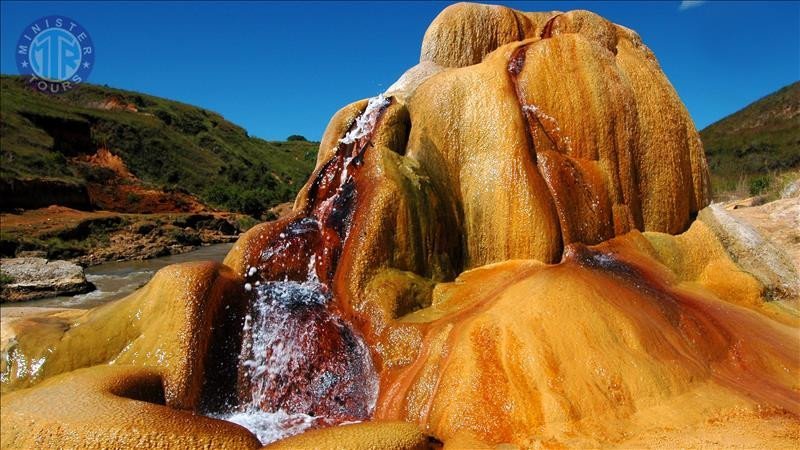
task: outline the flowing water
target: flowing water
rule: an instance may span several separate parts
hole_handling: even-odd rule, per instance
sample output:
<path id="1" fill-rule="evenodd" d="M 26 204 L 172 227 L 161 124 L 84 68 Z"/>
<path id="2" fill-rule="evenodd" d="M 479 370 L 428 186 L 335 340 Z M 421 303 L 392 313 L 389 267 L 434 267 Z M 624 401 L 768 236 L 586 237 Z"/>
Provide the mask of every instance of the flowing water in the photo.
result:
<path id="1" fill-rule="evenodd" d="M 234 244 L 224 243 L 205 246 L 190 252 L 145 260 L 133 261 L 111 262 L 90 267 L 85 270 L 86 278 L 95 285 L 96 289 L 88 293 L 74 296 L 61 296 L 25 302 L 17 302 L 3 306 L 3 308 L 28 307 L 74 308 L 82 309 L 94 307 L 125 296 L 131 293 L 148 282 L 158 270 L 168 265 L 179 263 L 203 260 L 222 261 Z"/>
<path id="2" fill-rule="evenodd" d="M 378 382 L 369 349 L 359 334 L 339 312 L 333 288 L 333 279 L 342 250 L 347 239 L 358 194 L 356 181 L 366 151 L 372 146 L 371 139 L 383 113 L 392 100 L 379 96 L 369 100 L 367 107 L 339 142 L 332 157 L 318 170 L 309 189 L 307 205 L 276 232 L 261 251 L 259 261 L 245 271 L 245 290 L 251 293 L 250 305 L 242 325 L 242 339 L 237 382 L 238 403 L 225 413 L 213 415 L 248 427 L 264 444 L 314 428 L 364 420 L 372 416 L 377 398 Z"/>

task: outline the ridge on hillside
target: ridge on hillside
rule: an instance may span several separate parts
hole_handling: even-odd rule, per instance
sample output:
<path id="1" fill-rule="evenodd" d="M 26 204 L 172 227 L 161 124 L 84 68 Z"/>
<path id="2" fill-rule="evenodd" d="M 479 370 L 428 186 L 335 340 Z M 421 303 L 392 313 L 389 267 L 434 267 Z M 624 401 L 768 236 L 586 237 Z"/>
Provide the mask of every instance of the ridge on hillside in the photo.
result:
<path id="1" fill-rule="evenodd" d="M 3 208 L 37 208 L 55 204 L 81 209 L 99 209 L 130 213 L 191 212 L 213 209 L 241 212 L 258 217 L 270 208 L 292 199 L 312 170 L 318 144 L 295 138 L 284 142 L 271 142 L 250 136 L 246 131 L 218 114 L 205 109 L 145 94 L 89 84 L 59 96 L 50 96 L 26 88 L 24 78 L 4 75 L 0 78 L 2 98 L 0 110 L 1 195 Z"/>
<path id="2" fill-rule="evenodd" d="M 740 110 L 710 125 L 700 132 L 710 169 L 715 196 L 731 191 L 744 190 L 743 194 L 758 195 L 771 188 L 780 189 L 779 179 L 784 173 L 800 171 L 800 80 L 782 88 L 752 103 Z"/>

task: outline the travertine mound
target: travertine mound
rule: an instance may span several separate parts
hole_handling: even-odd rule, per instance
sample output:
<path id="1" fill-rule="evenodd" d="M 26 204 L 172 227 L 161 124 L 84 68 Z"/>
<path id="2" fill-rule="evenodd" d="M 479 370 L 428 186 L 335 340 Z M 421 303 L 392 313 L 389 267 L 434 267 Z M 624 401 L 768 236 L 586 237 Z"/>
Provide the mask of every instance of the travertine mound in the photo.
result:
<path id="1" fill-rule="evenodd" d="M 458 270 L 513 258 L 532 258 L 547 262 L 559 261 L 564 246 L 572 242 L 597 243 L 633 229 L 677 233 L 686 229 L 695 214 L 708 203 L 708 174 L 700 140 L 689 115 L 652 54 L 635 33 L 587 11 L 528 15 L 501 7 L 457 3 L 443 11 L 427 31 L 420 62 L 388 90 L 400 100 L 391 123 L 384 123 L 378 133 L 388 135 L 375 141 L 376 153 L 383 147 L 400 155 L 384 163 L 412 180 L 421 179 L 436 199 L 394 208 L 401 221 L 436 202 L 438 218 L 455 224 L 448 233 L 458 235 L 462 254 L 450 255 Z M 360 110 L 358 102 L 335 114 L 322 140 L 319 164 L 327 160 L 333 145 Z M 367 201 L 378 202 L 381 195 L 389 196 L 401 186 L 369 186 L 385 194 L 371 196 Z M 383 179 L 383 167 L 375 169 Z"/>
<path id="2" fill-rule="evenodd" d="M 4 332 L 3 357 L 0 361 L 0 379 L 3 393 L 31 386 L 49 377 L 80 368 L 101 364 L 129 364 L 152 368 L 160 373 L 163 380 L 165 401 L 168 406 L 181 409 L 198 409 L 204 394 L 209 396 L 216 388 L 206 381 L 224 382 L 226 376 L 235 378 L 235 368 L 225 367 L 235 363 L 236 347 L 232 356 L 227 355 L 226 345 L 237 338 L 238 319 L 233 312 L 242 305 L 242 280 L 228 268 L 217 263 L 200 262 L 174 265 L 161 269 L 146 286 L 122 300 L 84 312 L 69 311 L 20 319 L 5 325 L 11 330 Z M 229 328 L 234 316 L 237 323 L 234 329 Z"/>
<path id="3" fill-rule="evenodd" d="M 409 420 L 428 426 L 427 431 L 445 441 L 465 435 L 487 443 L 511 443 L 528 448 L 539 442 L 559 442 L 582 447 L 617 445 L 634 433 L 701 423 L 713 412 L 772 410 L 794 416 L 800 413 L 797 376 L 800 371 L 800 349 L 796 317 L 791 327 L 767 317 L 772 313 L 758 297 L 758 282 L 737 270 L 724 255 L 705 256 L 702 247 L 708 235 L 703 223 L 697 223 L 684 238 L 690 241 L 688 253 L 680 249 L 685 242 L 667 235 L 645 236 L 635 232 L 591 248 L 573 244 L 561 265 L 546 265 L 533 261 L 508 261 L 465 272 L 454 282 L 435 286 L 433 305 L 402 318 L 406 334 L 418 333 L 419 346 L 412 363 L 384 372 L 384 387 L 376 418 Z M 681 274 L 672 273 L 657 258 L 684 260 Z M 711 290 L 727 294 L 725 300 L 711 294 Z M 776 433 L 775 442 L 789 443 Z M 718 273 L 708 280 L 709 267 Z"/>
<path id="4" fill-rule="evenodd" d="M 376 421 L 374 422 L 352 424 L 312 431 L 266 446 L 263 450 L 308 450 L 328 448 L 334 448 L 352 450 L 424 450 L 429 448 L 429 440 L 415 425 L 406 422 L 390 421 Z"/>
<path id="5" fill-rule="evenodd" d="M 203 448 L 226 449 L 253 449 L 261 447 L 259 441 L 244 428 L 231 423 L 212 419 L 164 406 L 165 401 L 164 380 L 157 370 L 127 365 L 104 365 L 75 371 L 49 379 L 35 388 L 2 395 L 2 447 L 12 449 L 46 449 L 50 448 L 117 449 L 143 448 L 154 449 L 184 449 Z"/>
<path id="6" fill-rule="evenodd" d="M 163 379 L 166 406 L 196 411 L 231 399 L 243 323 L 242 303 L 252 305 L 261 283 L 312 283 L 320 317 L 341 321 L 351 344 L 365 340 L 380 385 L 373 419 L 409 421 L 453 449 L 510 443 L 524 448 L 568 446 L 583 447 L 702 444 L 723 430 L 760 430 L 758 438 L 763 447 L 791 447 L 800 424 L 800 314 L 789 306 L 765 302 L 766 285 L 731 259 L 714 223 L 693 219 L 708 202 L 708 175 L 700 141 L 688 114 L 651 53 L 634 32 L 586 11 L 528 14 L 497 6 L 459 4 L 446 8 L 426 32 L 420 60 L 381 97 L 348 105 L 334 115 L 321 142 L 317 167 L 286 218 L 256 226 L 241 237 L 222 265 L 190 265 L 164 270 L 141 291 L 117 303 L 78 316 L 58 314 L 19 322 L 3 348 L 9 357 L 2 371 L 4 392 L 15 390 L 13 406 L 2 408 L 3 434 L 26 398 L 38 398 L 44 390 L 83 382 L 69 374 L 35 386 L 42 379 L 82 367 L 114 362 L 157 371 Z M 353 447 L 396 444 L 401 449 L 423 445 L 417 429 L 369 424 L 309 434 L 278 445 L 323 446 L 327 439 L 353 439 Z M 293 393 L 325 409 L 314 373 L 327 362 L 326 345 L 319 345 L 319 367 L 291 367 L 291 377 L 307 374 L 302 383 L 257 383 L 267 394 L 286 399 L 278 385 L 304 386 Z M 99 442 L 93 436 L 111 427 L 128 431 L 134 419 L 119 413 L 112 419 L 88 425 L 72 439 Z M 13 440 L 47 436 L 45 414 L 31 417 L 31 436 L 17 426 Z M 304 299 L 278 298 L 292 315 Z M 64 395 L 64 410 L 87 406 Z M 221 438 L 236 438 L 237 431 L 220 428 Z M 681 439 L 702 428 L 705 438 Z M 346 381 L 368 385 L 368 377 Z"/>

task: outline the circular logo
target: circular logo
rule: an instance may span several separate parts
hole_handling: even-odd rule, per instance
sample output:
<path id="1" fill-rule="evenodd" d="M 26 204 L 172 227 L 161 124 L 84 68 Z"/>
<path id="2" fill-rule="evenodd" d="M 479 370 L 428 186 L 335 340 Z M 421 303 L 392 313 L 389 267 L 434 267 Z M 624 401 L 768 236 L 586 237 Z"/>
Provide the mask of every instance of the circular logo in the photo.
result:
<path id="1" fill-rule="evenodd" d="M 88 32 L 77 22 L 65 16 L 47 16 L 37 20 L 24 29 L 18 41 L 15 56 L 19 73 L 29 78 L 29 84 L 39 91 L 55 94 L 66 92 L 86 80 L 94 65 L 94 47 Z"/>

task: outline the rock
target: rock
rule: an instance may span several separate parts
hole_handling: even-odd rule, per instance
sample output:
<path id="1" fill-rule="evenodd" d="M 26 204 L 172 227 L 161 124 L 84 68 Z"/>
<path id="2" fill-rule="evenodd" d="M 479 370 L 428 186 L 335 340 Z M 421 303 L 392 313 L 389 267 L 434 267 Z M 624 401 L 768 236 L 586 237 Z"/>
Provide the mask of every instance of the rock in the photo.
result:
<path id="1" fill-rule="evenodd" d="M 457 270 L 515 258 L 532 258 L 549 263 L 560 260 L 564 245 L 574 242 L 596 243 L 634 229 L 675 233 L 685 231 L 694 215 L 709 202 L 708 172 L 699 137 L 686 110 L 649 50 L 634 32 L 586 11 L 530 16 L 503 7 L 459 4 L 446 8 L 430 26 L 424 41 L 420 67 L 410 70 L 392 89 L 400 94 L 391 125 L 388 112 L 378 132 L 373 161 L 367 161 L 362 184 L 372 192 L 363 210 L 373 212 L 370 216 L 395 214 L 401 219 L 428 208 L 436 197 L 436 220 L 455 224 L 448 231 L 466 253 L 448 255 Z M 318 158 L 318 167 L 328 160 L 335 143 L 364 106 L 358 101 L 334 115 L 323 137 Z M 366 225 L 365 235 L 406 229 L 406 224 L 386 224 L 380 229 Z M 388 198 L 402 197 L 410 205 L 391 207 L 381 205 Z M 374 236 L 376 240 L 402 241 L 404 236 Z M 306 193 L 301 191 L 294 209 L 302 207 Z M 410 257 L 419 261 L 434 257 L 429 253 Z M 381 265 L 375 260 L 358 262 L 367 266 Z M 425 225 L 408 225 L 413 229 L 426 230 Z M 418 186 L 426 186 L 427 193 L 421 196 Z M 381 173 L 398 173 L 389 178 Z"/>
<path id="2" fill-rule="evenodd" d="M 151 221 L 140 221 L 133 223 L 130 227 L 131 231 L 137 234 L 141 235 L 145 235 L 149 233 L 156 227 L 156 223 Z"/>
<path id="3" fill-rule="evenodd" d="M 47 252 L 40 250 L 30 250 L 24 251 L 17 252 L 16 257 L 19 258 L 47 258 Z"/>
<path id="4" fill-rule="evenodd" d="M 228 330 L 230 315 L 241 306 L 241 280 L 228 268 L 212 262 L 198 262 L 172 265 L 160 270 L 146 286 L 114 304 L 114 308 L 99 308 L 81 312 L 59 313 L 38 317 L 26 317 L 11 323 L 12 344 L 2 348 L 0 381 L 3 393 L 34 385 L 46 378 L 84 367 L 111 362 L 144 366 L 168 365 L 170 369 L 162 373 L 166 405 L 190 410 L 197 407 L 210 388 L 216 389 L 220 386 L 203 387 L 204 377 L 223 377 L 227 366 L 234 366 L 229 376 L 235 377 L 235 366 L 227 358 L 235 359 L 237 354 L 218 350 L 231 344 L 224 339 L 213 339 L 215 331 Z M 31 328 L 38 328 L 38 334 L 25 334 Z"/>
<path id="5" fill-rule="evenodd" d="M 729 210 L 733 210 L 752 207 L 761 205 L 767 202 L 767 197 L 759 195 L 760 196 L 755 196 L 741 199 L 737 199 L 725 202 L 723 204 L 724 209 Z"/>
<path id="6" fill-rule="evenodd" d="M 87 281 L 81 266 L 64 260 L 49 261 L 43 258 L 26 257 L 20 258 L 1 259 L 0 264 L 0 269 L 5 276 L 10 277 L 9 281 L 3 284 L 2 291 L 2 301 L 12 302 L 23 301 L 62 295 L 73 295 L 88 292 L 94 289 L 93 285 Z"/>
<path id="7" fill-rule="evenodd" d="M 485 55 L 506 44 L 538 36 L 550 18 L 554 17 L 557 13 L 525 13 L 501 6 L 469 3 L 457 3 L 444 9 L 429 26 L 423 38 L 420 61 L 429 61 L 443 67 L 463 67 L 481 62 Z"/>
<path id="8" fill-rule="evenodd" d="M 800 196 L 800 179 L 796 179 L 785 186 L 781 192 L 780 196 L 784 199 L 789 198 L 796 197 Z"/>
<path id="9" fill-rule="evenodd" d="M 756 277 L 766 288 L 764 295 L 767 299 L 797 299 L 800 295 L 800 278 L 798 274 L 798 268 L 782 249 L 777 247 L 769 240 L 760 234 L 754 227 L 743 221 L 736 218 L 729 213 L 719 204 L 713 204 L 699 213 L 698 218 L 711 228 L 717 235 L 724 248 L 735 262 L 744 270 Z M 787 230 L 800 228 L 800 213 L 800 202 L 795 201 L 794 216 L 794 223 L 786 224 Z"/>
<path id="10" fill-rule="evenodd" d="M 563 263 L 548 266 L 534 261 L 508 261 L 464 272 L 452 283 L 437 284 L 431 306 L 404 317 L 405 334 L 423 342 L 412 346 L 413 362 L 382 374 L 384 383 L 375 417 L 388 420 L 404 420 L 427 425 L 426 430 L 447 444 L 468 435 L 478 441 L 494 444 L 509 443 L 523 448 L 534 439 L 583 448 L 607 447 L 631 434 L 682 427 L 710 413 L 735 408 L 756 424 L 762 421 L 758 412 L 764 404 L 784 409 L 793 415 L 800 413 L 800 403 L 792 390 L 800 369 L 800 343 L 797 339 L 797 319 L 786 326 L 766 317 L 767 303 L 740 307 L 750 300 L 750 291 L 737 290 L 741 276 L 723 255 L 705 260 L 709 234 L 696 233 L 680 246 L 673 247 L 671 258 L 692 262 L 693 274 L 685 273 L 683 282 L 651 256 L 657 253 L 640 233 L 634 232 L 596 246 L 569 245 Z M 729 285 L 717 287 L 718 291 L 732 293 L 729 298 L 715 297 L 703 288 L 710 282 Z M 776 433 L 769 437 L 770 446 L 784 446 L 793 438 Z M 720 272 L 709 281 L 702 272 L 707 265 Z M 547 430 L 548 425 L 566 420 L 571 424 Z M 661 238 L 675 244 L 676 237 L 660 234 Z"/>

